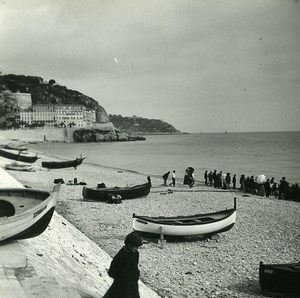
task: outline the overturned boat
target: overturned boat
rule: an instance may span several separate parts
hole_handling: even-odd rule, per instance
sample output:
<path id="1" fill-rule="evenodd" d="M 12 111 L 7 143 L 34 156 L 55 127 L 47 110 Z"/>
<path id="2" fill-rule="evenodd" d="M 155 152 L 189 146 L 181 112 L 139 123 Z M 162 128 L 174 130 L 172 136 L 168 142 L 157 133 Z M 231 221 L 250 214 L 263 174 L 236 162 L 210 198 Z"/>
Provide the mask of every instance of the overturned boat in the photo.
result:
<path id="1" fill-rule="evenodd" d="M 25 188 L 6 188 L 0 189 L 0 242 L 6 240 L 16 240 L 30 238 L 40 235 L 47 227 L 51 219 L 54 212 L 60 188 L 60 184 L 54 186 L 53 193 L 51 193 L 44 191 Z"/>
<path id="2" fill-rule="evenodd" d="M 83 190 L 83 198 L 87 200 L 106 201 L 110 200 L 111 196 L 115 196 L 117 195 L 121 196 L 122 200 L 125 199 L 132 199 L 147 196 L 150 192 L 150 187 L 151 187 L 149 183 L 146 183 L 138 185 L 125 187 L 99 188 L 88 188 L 84 187 Z"/>
<path id="3" fill-rule="evenodd" d="M 76 170 L 77 166 L 81 165 L 83 161 L 86 157 L 79 156 L 81 157 L 74 160 L 60 161 L 43 161 L 42 163 L 42 167 L 50 169 L 56 169 L 74 167 Z"/>
<path id="4" fill-rule="evenodd" d="M 234 198 L 234 207 L 232 208 L 212 213 L 191 215 L 187 216 L 165 217 L 158 217 L 142 216 L 133 214 L 133 230 L 147 237 L 157 237 L 162 234 L 163 235 L 173 237 L 200 236 L 210 235 L 227 231 L 231 229 L 234 225 L 236 220 L 236 198 Z"/>
<path id="5" fill-rule="evenodd" d="M 281 295 L 293 297 L 300 297 L 300 262 L 296 263 L 278 264 L 265 264 L 262 262 L 260 262 L 259 269 L 259 281 L 262 292 L 266 295 L 277 295 L 277 296 Z"/>
<path id="6" fill-rule="evenodd" d="M 26 152 L 13 150 L 10 149 L 0 148 L 0 156 L 10 159 L 11 159 L 23 162 L 33 163 L 39 158 L 37 154 L 34 154 Z"/>

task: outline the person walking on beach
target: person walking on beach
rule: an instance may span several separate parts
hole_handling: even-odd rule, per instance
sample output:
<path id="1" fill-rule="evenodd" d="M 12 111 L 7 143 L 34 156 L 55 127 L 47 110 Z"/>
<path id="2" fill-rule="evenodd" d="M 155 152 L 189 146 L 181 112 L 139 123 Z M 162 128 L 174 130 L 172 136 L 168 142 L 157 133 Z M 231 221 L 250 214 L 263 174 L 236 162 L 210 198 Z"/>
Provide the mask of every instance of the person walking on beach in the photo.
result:
<path id="1" fill-rule="evenodd" d="M 139 260 L 139 255 L 138 248 L 143 245 L 142 238 L 136 232 L 132 232 L 126 236 L 125 241 L 125 246 L 120 249 L 111 262 L 110 267 L 108 271 L 108 275 L 114 279 L 113 283 L 106 293 L 102 298 L 140 298 L 138 285 L 138 281 L 140 276 L 140 272 L 138 268 Z"/>
<path id="2" fill-rule="evenodd" d="M 175 186 L 176 181 L 176 177 L 175 170 L 173 170 L 171 180 L 172 178 L 172 183 L 171 181 L 170 186 Z"/>
<path id="3" fill-rule="evenodd" d="M 208 171 L 206 170 L 204 174 L 205 185 L 208 185 Z"/>
<path id="4" fill-rule="evenodd" d="M 232 179 L 233 187 L 233 189 L 236 189 L 236 175 L 235 173 Z"/>
<path id="5" fill-rule="evenodd" d="M 169 170 L 168 172 L 163 175 L 162 177 L 164 181 L 164 186 L 167 186 L 167 180 L 169 176 L 170 172 Z"/>

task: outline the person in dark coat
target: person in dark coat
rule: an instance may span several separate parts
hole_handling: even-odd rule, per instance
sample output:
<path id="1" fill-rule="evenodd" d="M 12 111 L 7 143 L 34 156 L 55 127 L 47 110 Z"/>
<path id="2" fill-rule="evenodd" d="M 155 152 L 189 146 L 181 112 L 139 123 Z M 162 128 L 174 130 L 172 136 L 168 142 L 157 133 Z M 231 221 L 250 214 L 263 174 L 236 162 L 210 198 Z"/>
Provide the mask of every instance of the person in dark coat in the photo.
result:
<path id="1" fill-rule="evenodd" d="M 216 170 L 214 170 L 213 175 L 213 182 L 214 188 L 217 188 L 217 175 Z"/>
<path id="2" fill-rule="evenodd" d="M 209 174 L 208 173 L 209 185 L 212 186 L 213 184 L 213 174 L 211 170 Z"/>
<path id="3" fill-rule="evenodd" d="M 232 179 L 233 187 L 233 189 L 236 189 L 236 175 L 235 173 Z"/>
<path id="4" fill-rule="evenodd" d="M 113 283 L 109 289 L 103 297 L 104 298 L 140 298 L 138 286 L 138 281 L 140 276 L 140 272 L 138 268 L 139 259 L 139 255 L 138 248 L 143 244 L 142 239 L 136 232 L 132 232 L 126 236 L 125 242 L 125 246 L 119 250 L 119 251 L 115 256 L 112 261 L 110 267 L 108 271 L 108 275 L 114 279 Z"/>
<path id="5" fill-rule="evenodd" d="M 188 181 L 189 172 L 189 168 L 188 167 L 185 171 L 184 180 L 183 184 L 186 185 L 184 184 L 189 184 Z"/>
<path id="6" fill-rule="evenodd" d="M 169 176 L 170 172 L 169 170 L 168 172 L 163 175 L 162 177 L 164 181 L 164 186 L 167 186 L 167 180 Z"/>
<path id="7" fill-rule="evenodd" d="M 266 197 L 269 197 L 271 193 L 270 179 L 267 179 L 267 180 L 264 184 L 265 191 L 266 195 Z"/>
<path id="8" fill-rule="evenodd" d="M 205 185 L 208 185 L 208 171 L 206 170 L 204 174 Z"/>

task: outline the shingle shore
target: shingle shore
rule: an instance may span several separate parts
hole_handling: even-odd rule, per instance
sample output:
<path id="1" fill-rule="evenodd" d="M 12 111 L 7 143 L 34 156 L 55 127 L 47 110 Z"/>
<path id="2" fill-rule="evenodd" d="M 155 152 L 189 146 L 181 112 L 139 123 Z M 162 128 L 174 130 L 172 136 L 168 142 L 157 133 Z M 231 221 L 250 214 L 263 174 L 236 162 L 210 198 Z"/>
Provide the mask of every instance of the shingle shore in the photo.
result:
<path id="1" fill-rule="evenodd" d="M 233 198 L 237 196 L 237 220 L 235 225 L 230 231 L 221 234 L 213 240 L 201 240 L 190 242 L 167 242 L 163 249 L 155 242 L 149 241 L 140 250 L 140 260 L 141 278 L 143 282 L 164 297 L 174 298 L 189 297 L 262 297 L 259 286 L 258 273 L 259 260 L 265 263 L 282 263 L 299 261 L 300 234 L 299 203 L 249 195 L 238 192 L 219 192 L 198 183 L 191 189 L 183 185 L 172 187 L 173 193 L 167 193 L 170 188 L 162 186 L 162 179 L 152 178 L 153 187 L 148 197 L 124 201 L 120 204 L 114 205 L 98 202 L 84 201 L 82 197 L 82 185 L 62 185 L 60 199 L 56 210 L 87 236 L 112 256 L 121 248 L 126 234 L 132 231 L 132 213 L 153 216 L 189 215 L 199 213 L 213 212 L 233 207 Z M 49 191 L 53 186 L 53 179 L 62 178 L 66 182 L 75 178 L 80 182 L 86 182 L 88 187 L 94 187 L 99 183 L 104 182 L 108 186 L 122 186 L 138 184 L 146 182 L 146 176 L 134 173 L 87 164 L 88 160 L 76 169 L 68 169 L 46 170 L 40 167 L 41 159 L 34 166 L 37 171 L 31 173 L 10 171 L 10 174 L 23 183 L 32 187 Z M 54 159 L 39 153 L 43 160 L 53 160 Z"/>

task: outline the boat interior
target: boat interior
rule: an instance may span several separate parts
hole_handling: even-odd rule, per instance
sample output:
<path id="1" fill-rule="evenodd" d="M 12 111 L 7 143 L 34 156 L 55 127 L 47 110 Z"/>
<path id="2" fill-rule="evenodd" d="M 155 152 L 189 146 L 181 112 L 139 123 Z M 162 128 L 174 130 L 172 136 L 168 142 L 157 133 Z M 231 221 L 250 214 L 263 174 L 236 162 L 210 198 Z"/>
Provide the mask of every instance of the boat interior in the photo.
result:
<path id="1" fill-rule="evenodd" d="M 0 218 L 14 216 L 22 213 L 34 207 L 40 203 L 44 200 L 49 197 L 50 193 L 42 191 L 37 191 L 25 189 L 0 189 Z"/>

